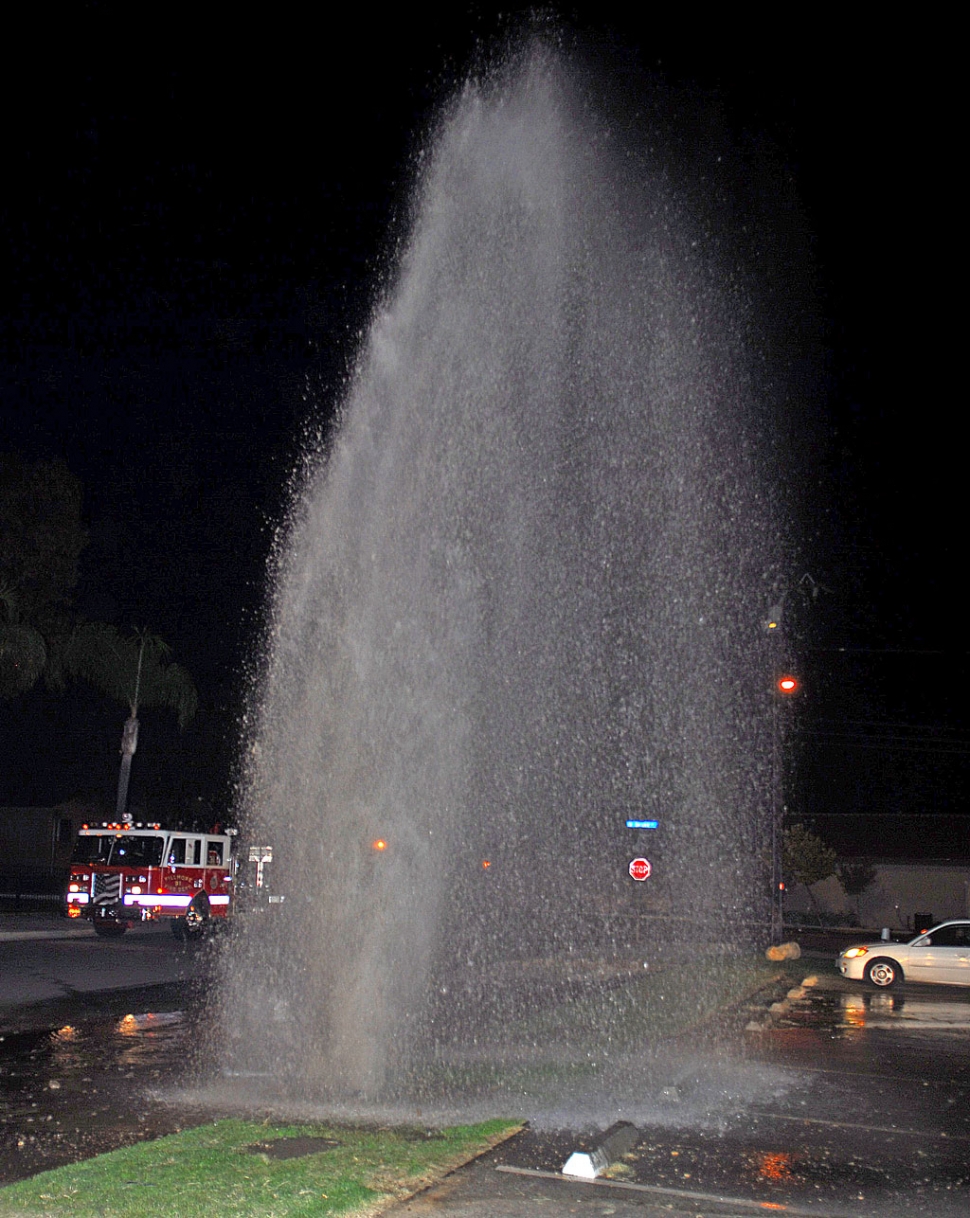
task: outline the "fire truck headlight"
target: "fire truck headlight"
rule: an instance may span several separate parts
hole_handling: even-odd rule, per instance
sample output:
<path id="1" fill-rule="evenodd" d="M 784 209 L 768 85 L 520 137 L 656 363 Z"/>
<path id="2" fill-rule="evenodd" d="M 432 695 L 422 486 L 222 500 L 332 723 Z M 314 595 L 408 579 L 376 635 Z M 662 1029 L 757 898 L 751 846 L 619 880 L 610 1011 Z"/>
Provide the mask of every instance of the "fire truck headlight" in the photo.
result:
<path id="1" fill-rule="evenodd" d="M 76 883 L 71 883 L 69 886 L 68 891 L 74 893 L 79 892 L 81 887 Z"/>
<path id="2" fill-rule="evenodd" d="M 141 895 L 142 890 L 140 885 L 134 885 L 130 890 L 133 895 Z"/>

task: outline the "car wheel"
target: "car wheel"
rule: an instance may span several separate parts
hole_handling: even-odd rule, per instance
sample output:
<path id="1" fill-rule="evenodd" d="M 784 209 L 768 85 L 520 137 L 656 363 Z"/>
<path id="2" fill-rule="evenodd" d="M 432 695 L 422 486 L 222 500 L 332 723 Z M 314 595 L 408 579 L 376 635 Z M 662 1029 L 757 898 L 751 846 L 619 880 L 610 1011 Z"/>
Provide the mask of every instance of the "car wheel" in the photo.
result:
<path id="1" fill-rule="evenodd" d="M 127 929 L 127 924 L 108 919 L 97 919 L 93 921 L 94 931 L 98 936 L 108 938 L 117 938 L 124 934 Z"/>
<path id="2" fill-rule="evenodd" d="M 903 981 L 903 971 L 895 960 L 880 957 L 875 959 L 866 967 L 865 974 L 866 980 L 875 987 L 882 989 L 888 989 Z"/>

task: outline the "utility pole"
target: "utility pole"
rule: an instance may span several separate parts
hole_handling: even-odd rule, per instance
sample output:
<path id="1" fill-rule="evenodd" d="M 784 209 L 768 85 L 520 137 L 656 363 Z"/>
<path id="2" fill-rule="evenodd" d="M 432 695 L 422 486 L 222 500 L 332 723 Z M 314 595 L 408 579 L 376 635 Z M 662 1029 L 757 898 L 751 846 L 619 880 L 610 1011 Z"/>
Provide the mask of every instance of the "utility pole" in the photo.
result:
<path id="1" fill-rule="evenodd" d="M 799 691 L 799 681 L 786 668 L 786 649 L 784 645 L 784 603 L 771 607 L 763 625 L 764 632 L 772 639 L 771 652 L 772 685 L 771 702 L 771 750 L 769 798 L 770 802 L 772 864 L 771 868 L 770 935 L 772 944 L 780 944 L 784 935 L 784 879 L 782 866 L 785 805 L 784 801 L 785 739 L 787 718 L 781 704 Z"/>

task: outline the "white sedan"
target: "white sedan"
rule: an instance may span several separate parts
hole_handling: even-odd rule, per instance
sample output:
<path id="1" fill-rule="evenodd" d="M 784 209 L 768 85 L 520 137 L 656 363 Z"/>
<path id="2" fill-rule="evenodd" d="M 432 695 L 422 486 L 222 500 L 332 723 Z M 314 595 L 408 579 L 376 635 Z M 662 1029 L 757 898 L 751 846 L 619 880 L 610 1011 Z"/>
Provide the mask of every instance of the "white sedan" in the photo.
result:
<path id="1" fill-rule="evenodd" d="M 970 918 L 943 922 L 904 944 L 880 940 L 849 947 L 838 956 L 837 965 L 843 977 L 867 982 L 881 989 L 890 988 L 905 980 L 965 986 L 970 986 Z"/>

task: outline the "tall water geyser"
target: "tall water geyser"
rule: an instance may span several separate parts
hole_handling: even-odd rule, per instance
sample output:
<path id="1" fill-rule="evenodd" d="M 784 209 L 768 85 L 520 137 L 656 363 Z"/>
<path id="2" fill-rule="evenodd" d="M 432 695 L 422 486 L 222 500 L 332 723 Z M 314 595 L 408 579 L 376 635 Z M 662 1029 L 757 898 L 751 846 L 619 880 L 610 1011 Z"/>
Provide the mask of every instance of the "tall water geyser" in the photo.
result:
<path id="1" fill-rule="evenodd" d="M 605 959 L 637 920 L 653 918 L 667 937 L 679 926 L 731 942 L 761 909 L 765 834 L 763 659 L 757 637 L 775 563 L 755 436 L 764 412 L 752 310 L 715 208 L 695 206 L 707 187 L 681 193 L 689 169 L 648 130 L 640 147 L 613 135 L 557 54 L 539 48 L 485 85 L 468 85 L 443 118 L 418 177 L 410 236 L 366 335 L 331 439 L 297 498 L 279 552 L 265 670 L 255 700 L 242 807 L 247 836 L 274 846 L 274 886 L 286 905 L 254 920 L 235 946 L 223 994 L 235 1067 L 274 1072 L 307 1092 L 376 1095 L 407 1087 L 447 1036 L 473 1035 L 481 1008 L 501 1009 L 504 961 L 556 958 L 576 950 Z M 632 844 L 622 824 L 633 813 L 662 821 L 654 876 L 640 889 L 625 874 Z"/>

